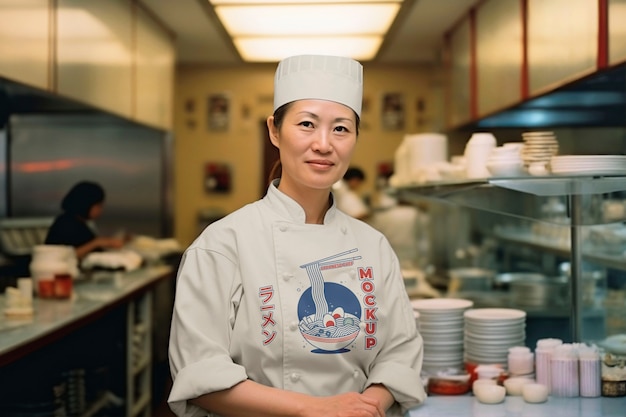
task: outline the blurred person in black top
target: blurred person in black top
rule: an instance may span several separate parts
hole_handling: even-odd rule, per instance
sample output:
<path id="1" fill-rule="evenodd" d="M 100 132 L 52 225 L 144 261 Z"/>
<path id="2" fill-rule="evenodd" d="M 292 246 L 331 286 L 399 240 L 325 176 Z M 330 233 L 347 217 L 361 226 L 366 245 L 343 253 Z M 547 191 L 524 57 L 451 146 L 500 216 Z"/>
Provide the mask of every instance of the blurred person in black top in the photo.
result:
<path id="1" fill-rule="evenodd" d="M 96 232 L 90 227 L 89 222 L 99 218 L 104 207 L 105 195 L 104 189 L 98 183 L 83 181 L 74 185 L 62 200 L 61 205 L 63 213 L 56 217 L 47 234 L 44 244 L 49 244 L 73 246 L 79 259 L 91 252 L 104 249 L 113 249 L 122 247 L 126 241 L 122 238 L 98 236 Z"/>

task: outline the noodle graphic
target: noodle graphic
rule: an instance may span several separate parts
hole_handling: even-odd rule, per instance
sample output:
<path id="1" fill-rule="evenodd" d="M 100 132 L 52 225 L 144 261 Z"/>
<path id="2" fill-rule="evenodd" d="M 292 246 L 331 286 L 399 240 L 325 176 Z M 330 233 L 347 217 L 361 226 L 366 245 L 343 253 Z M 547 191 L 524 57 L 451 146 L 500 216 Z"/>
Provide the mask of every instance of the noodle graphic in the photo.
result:
<path id="1" fill-rule="evenodd" d="M 360 304 L 352 292 L 343 286 L 335 283 L 325 283 L 322 270 L 334 269 L 353 266 L 355 260 L 361 259 L 361 256 L 341 258 L 358 250 L 357 248 L 325 258 L 300 266 L 306 270 L 311 286 L 311 296 L 315 309 L 314 314 L 303 316 L 299 323 L 299 328 L 304 338 L 312 345 L 318 349 L 312 352 L 319 353 L 339 353 L 349 351 L 345 348 L 355 340 L 360 330 L 360 312 L 354 310 L 355 300 L 360 310 Z M 331 312 L 327 298 L 328 291 L 341 296 L 336 297 L 352 307 L 352 312 L 346 312 L 342 306 L 336 306 Z"/>

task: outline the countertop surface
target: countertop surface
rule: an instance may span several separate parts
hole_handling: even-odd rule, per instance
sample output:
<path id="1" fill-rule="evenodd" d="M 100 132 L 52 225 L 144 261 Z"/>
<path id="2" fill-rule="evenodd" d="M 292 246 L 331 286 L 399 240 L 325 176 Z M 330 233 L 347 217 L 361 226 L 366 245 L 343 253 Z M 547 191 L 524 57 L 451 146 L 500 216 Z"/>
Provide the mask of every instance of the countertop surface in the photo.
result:
<path id="1" fill-rule="evenodd" d="M 74 293 L 72 298 L 64 300 L 34 298 L 33 302 L 34 312 L 33 316 L 21 317 L 8 316 L 4 314 L 5 296 L 0 295 L 0 358 L 24 346 L 38 341 L 90 317 L 119 302 L 139 291 L 170 275 L 172 271 L 172 267 L 165 265 L 158 265 L 127 272 L 112 272 L 100 275 L 98 279 L 79 280 L 74 283 Z"/>
<path id="2" fill-rule="evenodd" d="M 498 404 L 482 404 L 473 395 L 464 395 L 460 396 L 429 396 L 424 404 L 409 411 L 404 417 L 626 417 L 626 397 L 611 398 L 607 397 L 587 398 L 578 397 L 574 398 L 550 397 L 545 403 L 537 404 L 526 403 L 521 397 L 507 396 L 503 402 Z"/>

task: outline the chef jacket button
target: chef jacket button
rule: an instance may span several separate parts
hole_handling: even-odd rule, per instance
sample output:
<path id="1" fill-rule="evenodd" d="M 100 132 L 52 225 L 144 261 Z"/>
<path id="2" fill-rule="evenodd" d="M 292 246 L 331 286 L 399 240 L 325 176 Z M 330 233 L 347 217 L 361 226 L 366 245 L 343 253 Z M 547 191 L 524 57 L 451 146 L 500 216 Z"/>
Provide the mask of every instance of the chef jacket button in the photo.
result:
<path id="1" fill-rule="evenodd" d="M 359 374 L 358 370 L 354 370 L 353 372 L 353 376 L 354 378 L 358 378 Z"/>
<path id="2" fill-rule="evenodd" d="M 288 273 L 284 273 L 283 276 L 283 280 L 286 281 L 287 281 L 292 278 L 293 275 Z"/>
<path id="3" fill-rule="evenodd" d="M 283 232 L 287 231 L 287 227 L 288 229 L 287 225 L 280 225 L 279 228 L 280 231 Z"/>
<path id="4" fill-rule="evenodd" d="M 356 278 L 356 270 L 354 269 L 350 269 L 349 273 L 353 279 Z"/>
<path id="5" fill-rule="evenodd" d="M 289 326 L 290 330 L 294 331 L 298 329 L 299 328 L 298 326 L 298 322 L 296 321 L 292 321 Z"/>
<path id="6" fill-rule="evenodd" d="M 291 373 L 290 376 L 290 378 L 292 382 L 296 382 L 299 381 L 300 377 L 300 375 L 296 373 Z"/>
<path id="7" fill-rule="evenodd" d="M 341 229 L 341 231 L 344 235 L 347 234 L 347 228 L 346 226 L 342 226 Z"/>

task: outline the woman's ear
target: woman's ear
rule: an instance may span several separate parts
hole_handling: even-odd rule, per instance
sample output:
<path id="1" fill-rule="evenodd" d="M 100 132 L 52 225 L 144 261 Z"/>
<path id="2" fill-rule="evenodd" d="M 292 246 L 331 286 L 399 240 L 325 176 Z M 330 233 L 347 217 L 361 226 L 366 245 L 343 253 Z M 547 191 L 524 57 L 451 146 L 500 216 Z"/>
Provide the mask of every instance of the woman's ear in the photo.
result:
<path id="1" fill-rule="evenodd" d="M 278 128 L 275 126 L 274 121 L 274 116 L 269 116 L 267 120 L 267 126 L 271 143 L 277 148 L 279 148 L 278 133 Z"/>

